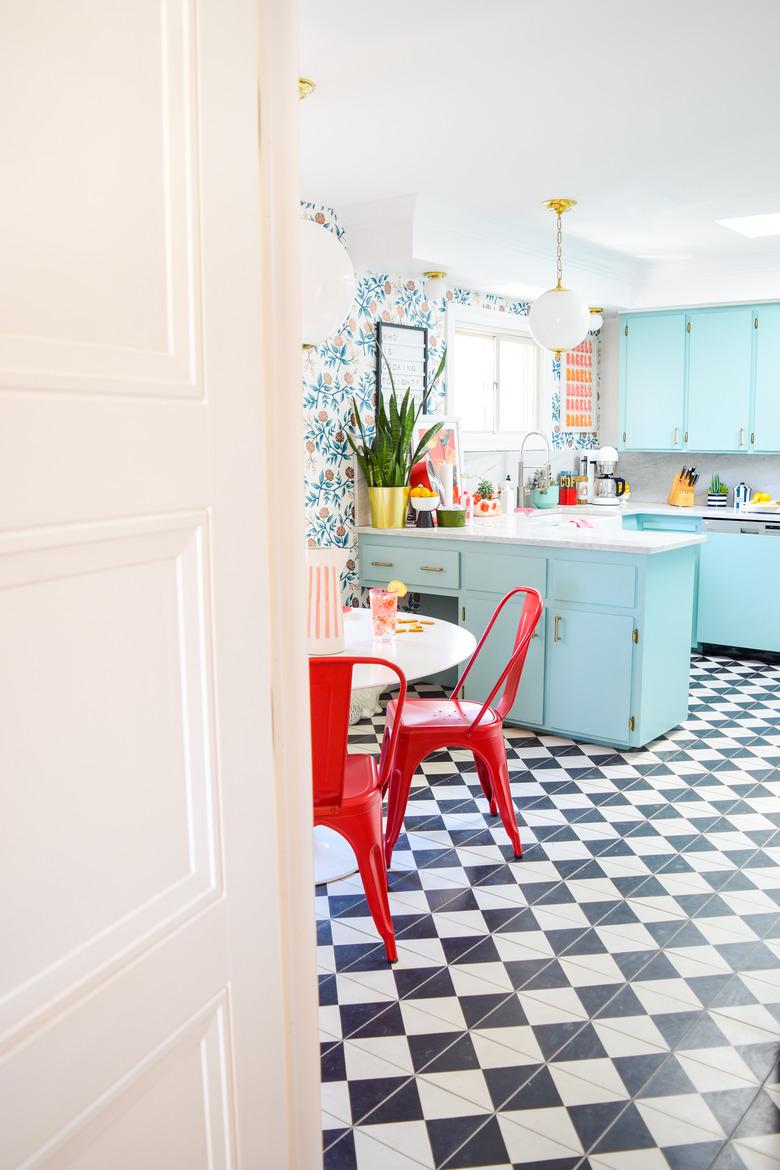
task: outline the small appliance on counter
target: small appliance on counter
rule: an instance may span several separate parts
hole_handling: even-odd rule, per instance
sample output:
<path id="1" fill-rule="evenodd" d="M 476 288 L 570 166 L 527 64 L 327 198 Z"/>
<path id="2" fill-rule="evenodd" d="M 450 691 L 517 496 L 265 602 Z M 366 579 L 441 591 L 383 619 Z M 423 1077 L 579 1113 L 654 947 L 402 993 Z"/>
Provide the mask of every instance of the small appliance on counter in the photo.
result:
<path id="1" fill-rule="evenodd" d="M 589 502 L 595 505 L 617 506 L 626 486 L 624 479 L 614 475 L 618 460 L 618 451 L 611 447 L 605 447 L 595 452 L 589 462 L 589 489 L 588 494 Z"/>

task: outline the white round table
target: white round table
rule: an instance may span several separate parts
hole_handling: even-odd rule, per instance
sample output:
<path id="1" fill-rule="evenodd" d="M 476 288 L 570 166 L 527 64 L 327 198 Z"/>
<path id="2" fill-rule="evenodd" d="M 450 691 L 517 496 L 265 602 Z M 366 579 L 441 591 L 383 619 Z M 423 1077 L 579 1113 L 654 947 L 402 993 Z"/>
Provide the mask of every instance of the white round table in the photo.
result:
<path id="1" fill-rule="evenodd" d="M 352 609 L 344 615 L 345 651 L 346 656 L 384 658 L 397 664 L 409 683 L 457 665 L 470 657 L 476 646 L 475 636 L 457 624 L 438 619 L 431 619 L 422 614 L 414 616 L 434 623 L 423 626 L 423 633 L 405 633 L 384 641 L 373 639 L 370 609 Z M 314 828 L 315 862 L 315 884 L 337 881 L 357 871 L 357 864 L 352 849 L 340 834 L 321 825 Z M 352 684 L 354 690 L 384 690 L 399 686 L 397 676 L 387 668 L 362 665 L 354 668 Z"/>

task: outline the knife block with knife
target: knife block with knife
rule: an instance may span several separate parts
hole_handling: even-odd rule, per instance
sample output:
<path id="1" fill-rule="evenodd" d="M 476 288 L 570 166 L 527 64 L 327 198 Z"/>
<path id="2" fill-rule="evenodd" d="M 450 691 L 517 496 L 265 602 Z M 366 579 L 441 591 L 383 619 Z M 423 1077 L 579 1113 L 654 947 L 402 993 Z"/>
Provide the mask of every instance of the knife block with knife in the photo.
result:
<path id="1" fill-rule="evenodd" d="M 681 472 L 675 475 L 667 500 L 670 505 L 678 507 L 694 507 L 695 485 L 699 477 L 695 469 L 684 467 Z"/>

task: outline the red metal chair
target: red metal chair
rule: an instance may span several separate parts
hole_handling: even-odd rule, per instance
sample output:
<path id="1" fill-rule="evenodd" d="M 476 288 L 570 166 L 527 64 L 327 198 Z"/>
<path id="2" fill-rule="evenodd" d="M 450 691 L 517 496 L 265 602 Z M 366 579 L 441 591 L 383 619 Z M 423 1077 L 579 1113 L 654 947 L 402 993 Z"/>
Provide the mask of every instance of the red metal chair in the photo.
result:
<path id="1" fill-rule="evenodd" d="M 383 755 L 386 747 L 394 766 L 390 775 L 385 852 L 388 868 L 401 829 L 413 775 L 420 762 L 433 752 L 445 748 L 462 748 L 473 752 L 479 778 L 492 815 L 499 813 L 512 843 L 515 857 L 521 857 L 522 850 L 510 788 L 503 729 L 503 721 L 514 702 L 531 638 L 543 610 L 543 600 L 536 588 L 516 587 L 502 599 L 449 699 L 408 699 L 403 710 L 392 701 L 388 702 Z M 457 698 L 495 622 L 509 600 L 521 592 L 525 597 L 511 655 L 507 664 L 484 703 Z M 491 704 L 503 685 L 503 694 L 494 708 Z"/>
<path id="2" fill-rule="evenodd" d="M 397 960 L 394 930 L 389 908 L 382 822 L 382 794 L 392 775 L 401 723 L 399 719 L 389 738 L 378 769 L 374 757 L 366 754 L 348 754 L 348 724 L 353 666 L 360 664 L 385 666 L 399 677 L 400 687 L 395 707 L 402 716 L 406 694 L 406 680 L 402 671 L 392 662 L 376 658 L 334 656 L 310 659 L 310 683 L 313 780 L 314 824 L 327 826 L 341 834 L 354 850 L 370 910 L 390 962 Z"/>

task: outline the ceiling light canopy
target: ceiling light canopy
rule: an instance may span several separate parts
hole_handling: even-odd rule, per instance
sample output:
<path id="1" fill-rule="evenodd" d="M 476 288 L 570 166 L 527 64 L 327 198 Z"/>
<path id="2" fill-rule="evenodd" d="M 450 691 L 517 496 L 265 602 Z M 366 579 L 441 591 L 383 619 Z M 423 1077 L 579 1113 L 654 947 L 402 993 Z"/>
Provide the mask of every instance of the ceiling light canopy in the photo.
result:
<path id="1" fill-rule="evenodd" d="M 423 272 L 426 283 L 426 292 L 429 300 L 441 300 L 445 298 L 446 294 L 446 282 L 447 272 L 440 270 L 432 270 Z"/>
<path id="2" fill-rule="evenodd" d="M 576 200 L 560 198 L 546 201 L 545 206 L 555 212 L 557 225 L 556 242 L 557 280 L 556 287 L 545 292 L 530 305 L 528 317 L 531 334 L 539 345 L 558 354 L 574 348 L 582 342 L 591 328 L 590 310 L 585 302 L 579 295 L 563 285 L 562 261 L 562 237 L 561 216 L 576 204 Z"/>
<path id="3" fill-rule="evenodd" d="M 780 235 L 780 212 L 776 212 L 742 217 L 719 219 L 716 223 L 749 238 L 760 238 Z"/>

